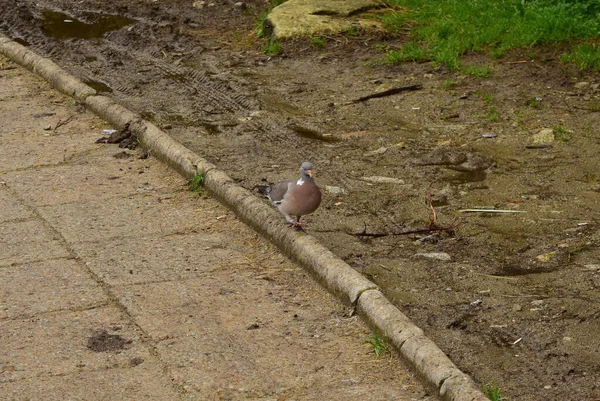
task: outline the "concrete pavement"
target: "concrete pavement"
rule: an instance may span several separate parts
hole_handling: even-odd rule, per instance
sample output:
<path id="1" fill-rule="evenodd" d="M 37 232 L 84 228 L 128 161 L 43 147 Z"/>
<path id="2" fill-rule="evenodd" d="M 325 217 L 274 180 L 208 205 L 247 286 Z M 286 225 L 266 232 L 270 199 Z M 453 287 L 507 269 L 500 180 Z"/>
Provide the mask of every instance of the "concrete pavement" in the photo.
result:
<path id="1" fill-rule="evenodd" d="M 0 56 L 0 284 L 0 399 L 170 400 L 189 399 L 324 400 L 434 400 L 395 354 L 377 359 L 364 341 L 373 334 L 358 317 L 345 317 L 345 308 L 293 263 L 211 198 L 189 192 L 185 180 L 153 158 L 141 159 L 138 152 L 95 142 L 108 125 L 33 75 Z"/>

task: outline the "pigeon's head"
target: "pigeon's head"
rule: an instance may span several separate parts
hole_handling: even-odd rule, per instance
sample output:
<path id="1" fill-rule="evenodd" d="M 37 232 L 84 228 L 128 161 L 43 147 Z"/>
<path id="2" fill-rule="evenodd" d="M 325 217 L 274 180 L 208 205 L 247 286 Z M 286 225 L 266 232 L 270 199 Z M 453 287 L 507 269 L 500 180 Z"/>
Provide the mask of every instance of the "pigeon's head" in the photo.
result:
<path id="1" fill-rule="evenodd" d="M 303 162 L 300 168 L 300 173 L 302 177 L 307 177 L 305 176 L 312 177 L 312 167 L 313 169 L 312 163 L 308 162 Z"/>

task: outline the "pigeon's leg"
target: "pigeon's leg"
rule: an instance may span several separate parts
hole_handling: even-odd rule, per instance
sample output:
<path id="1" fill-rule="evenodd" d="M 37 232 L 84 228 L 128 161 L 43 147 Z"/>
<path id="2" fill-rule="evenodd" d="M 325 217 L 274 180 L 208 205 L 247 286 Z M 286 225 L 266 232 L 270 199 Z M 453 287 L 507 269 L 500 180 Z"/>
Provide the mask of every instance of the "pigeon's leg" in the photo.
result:
<path id="1" fill-rule="evenodd" d="M 296 228 L 300 230 L 303 230 L 303 223 L 302 223 L 299 221 L 301 216 L 297 216 L 296 220 L 291 224 Z"/>
<path id="2" fill-rule="evenodd" d="M 295 219 L 291 216 L 287 214 L 284 214 L 285 217 L 287 222 L 293 226 L 295 226 L 297 220 Z"/>

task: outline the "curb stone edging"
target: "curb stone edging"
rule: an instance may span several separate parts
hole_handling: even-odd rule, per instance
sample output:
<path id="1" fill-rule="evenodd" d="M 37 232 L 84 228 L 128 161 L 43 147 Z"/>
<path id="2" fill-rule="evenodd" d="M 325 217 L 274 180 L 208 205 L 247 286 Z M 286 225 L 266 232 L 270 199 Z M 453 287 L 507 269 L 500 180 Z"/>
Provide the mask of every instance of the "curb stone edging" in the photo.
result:
<path id="1" fill-rule="evenodd" d="M 95 90 L 81 82 L 49 59 L 41 57 L 25 47 L 0 34 L 0 53 L 45 79 L 61 92 L 82 102 L 86 107 L 118 129 L 128 125 L 143 146 L 149 148 L 153 155 L 165 162 L 189 180 L 199 171 L 204 171 L 206 175 L 204 186 L 212 195 L 237 214 L 239 218 L 265 236 L 291 257 L 303 265 L 331 291 L 342 298 L 344 302 L 354 305 L 370 324 L 379 330 L 430 385 L 434 386 L 443 399 L 449 401 L 489 401 L 469 376 L 460 371 L 444 353 L 405 315 L 387 299 L 377 286 L 348 265 L 310 235 L 290 229 L 282 223 L 278 213 L 247 190 L 237 185 L 230 177 L 215 166 L 174 140 L 157 127 L 105 96 L 99 96 Z"/>

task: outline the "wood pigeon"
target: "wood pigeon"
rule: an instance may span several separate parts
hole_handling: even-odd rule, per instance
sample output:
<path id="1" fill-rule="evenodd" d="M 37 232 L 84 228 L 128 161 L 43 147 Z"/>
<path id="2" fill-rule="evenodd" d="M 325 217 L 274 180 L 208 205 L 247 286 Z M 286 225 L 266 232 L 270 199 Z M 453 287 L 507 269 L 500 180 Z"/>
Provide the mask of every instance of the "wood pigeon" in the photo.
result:
<path id="1" fill-rule="evenodd" d="M 319 206 L 321 202 L 321 192 L 312 177 L 312 164 L 309 162 L 303 162 L 300 168 L 300 178 L 297 180 L 285 180 L 270 186 L 262 187 L 258 188 L 261 193 L 268 197 L 272 205 L 276 207 L 285 217 L 288 222 L 295 227 L 301 228 L 300 217 L 314 212 Z"/>

